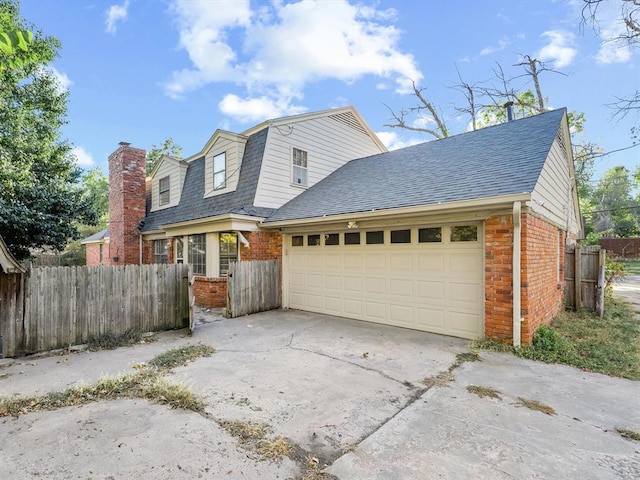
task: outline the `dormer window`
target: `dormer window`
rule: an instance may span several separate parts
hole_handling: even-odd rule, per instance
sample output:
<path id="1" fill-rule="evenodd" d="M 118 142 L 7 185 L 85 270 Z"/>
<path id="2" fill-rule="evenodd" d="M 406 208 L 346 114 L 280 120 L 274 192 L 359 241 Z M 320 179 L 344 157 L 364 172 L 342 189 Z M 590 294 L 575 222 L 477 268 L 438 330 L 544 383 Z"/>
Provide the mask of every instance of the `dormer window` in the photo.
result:
<path id="1" fill-rule="evenodd" d="M 226 151 L 220 154 L 213 157 L 213 186 L 214 190 L 222 189 L 226 187 Z"/>
<path id="2" fill-rule="evenodd" d="M 167 205 L 170 201 L 170 176 L 163 177 L 159 181 L 159 205 Z"/>
<path id="3" fill-rule="evenodd" d="M 307 186 L 307 152 L 293 147 L 292 158 L 292 184 L 300 186 Z"/>

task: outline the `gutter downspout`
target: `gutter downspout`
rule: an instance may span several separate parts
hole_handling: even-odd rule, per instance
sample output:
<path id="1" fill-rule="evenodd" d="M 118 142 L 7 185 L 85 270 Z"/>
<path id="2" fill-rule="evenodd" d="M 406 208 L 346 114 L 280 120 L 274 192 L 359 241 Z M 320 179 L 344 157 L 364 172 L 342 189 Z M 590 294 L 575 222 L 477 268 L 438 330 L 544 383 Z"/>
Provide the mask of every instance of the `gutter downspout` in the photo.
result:
<path id="1" fill-rule="evenodd" d="M 512 264 L 513 316 L 512 320 L 513 326 L 513 346 L 518 348 L 521 344 L 521 324 L 522 320 L 521 313 L 521 201 L 516 201 L 513 205 L 513 247 Z"/>

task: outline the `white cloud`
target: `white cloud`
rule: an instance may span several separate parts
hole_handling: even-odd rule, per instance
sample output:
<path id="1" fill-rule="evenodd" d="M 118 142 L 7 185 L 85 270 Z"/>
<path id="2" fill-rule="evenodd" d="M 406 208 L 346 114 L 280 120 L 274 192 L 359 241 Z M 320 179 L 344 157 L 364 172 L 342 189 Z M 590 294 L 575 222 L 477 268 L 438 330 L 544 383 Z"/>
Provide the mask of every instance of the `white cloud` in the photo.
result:
<path id="1" fill-rule="evenodd" d="M 95 161 L 93 159 L 91 154 L 81 147 L 76 147 L 72 149 L 72 153 L 76 158 L 76 164 L 81 167 L 87 168 L 95 165 Z"/>
<path id="2" fill-rule="evenodd" d="M 394 82 L 396 92 L 407 93 L 412 91 L 410 79 L 419 82 L 423 77 L 412 54 L 403 53 L 399 47 L 401 32 L 391 22 L 397 17 L 394 9 L 378 10 L 370 6 L 352 5 L 346 0 L 327 2 L 305 0 L 289 3 L 277 1 L 253 11 L 249 1 L 216 2 L 175 0 L 173 10 L 177 16 L 180 35 L 180 47 L 186 50 L 192 63 L 190 68 L 174 72 L 165 86 L 166 95 L 178 99 L 190 91 L 214 82 L 233 82 L 247 89 L 244 101 L 235 95 L 226 96 L 221 103 L 230 112 L 243 113 L 235 109 L 239 104 L 253 106 L 252 111 L 287 111 L 300 109 L 292 104 L 302 99 L 305 86 L 311 82 L 332 79 L 352 83 L 365 76 L 375 76 L 383 83 L 389 81 Z"/>
<path id="3" fill-rule="evenodd" d="M 571 64 L 577 53 L 577 48 L 575 48 L 574 36 L 573 33 L 556 30 L 544 31 L 541 36 L 547 38 L 549 43 L 540 50 L 537 55 L 537 59 L 544 62 L 553 62 L 553 68 L 562 68 Z"/>
<path id="4" fill-rule="evenodd" d="M 400 138 L 396 132 L 385 131 L 375 132 L 378 137 L 387 148 L 389 150 L 395 150 L 417 144 L 426 142 L 425 140 L 420 138 L 415 137 L 406 139 Z"/>
<path id="5" fill-rule="evenodd" d="M 597 62 L 602 64 L 621 63 L 629 62 L 633 56 L 633 52 L 628 43 L 619 39 L 621 35 L 627 34 L 627 28 L 621 16 L 620 9 L 616 2 L 601 2 L 598 6 L 597 14 L 599 27 L 598 34 L 601 40 L 601 44 L 596 56 Z"/>
<path id="6" fill-rule="evenodd" d="M 493 46 L 488 46 L 482 49 L 480 53 L 480 55 L 485 56 L 495 52 L 503 50 L 509 45 L 509 41 L 505 39 L 500 39 L 502 40 L 499 40 L 497 45 Z"/>
<path id="7" fill-rule="evenodd" d="M 107 12 L 106 27 L 106 32 L 111 34 L 115 34 L 117 29 L 117 23 L 121 21 L 126 19 L 128 15 L 129 0 L 125 0 L 125 2 L 121 5 L 112 5 L 108 8 Z"/>
<path id="8" fill-rule="evenodd" d="M 243 99 L 233 94 L 227 94 L 219 104 L 220 111 L 226 115 L 237 119 L 243 122 L 250 122 L 261 121 L 266 119 L 292 115 L 306 112 L 304 107 L 292 105 L 288 99 L 275 99 L 266 97 L 250 98 Z"/>

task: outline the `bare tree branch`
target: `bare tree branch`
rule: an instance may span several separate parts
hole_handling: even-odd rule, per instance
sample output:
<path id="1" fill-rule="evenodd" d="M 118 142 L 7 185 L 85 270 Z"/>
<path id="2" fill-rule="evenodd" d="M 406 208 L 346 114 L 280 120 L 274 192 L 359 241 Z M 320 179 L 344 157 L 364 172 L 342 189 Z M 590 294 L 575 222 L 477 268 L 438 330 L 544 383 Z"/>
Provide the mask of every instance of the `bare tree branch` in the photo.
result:
<path id="1" fill-rule="evenodd" d="M 420 103 L 416 106 L 408 109 L 402 109 L 396 113 L 388 105 L 384 104 L 389 110 L 395 123 L 391 124 L 385 124 L 384 127 L 396 128 L 400 128 L 412 131 L 427 133 L 438 139 L 444 138 L 449 136 L 449 132 L 445 124 L 442 120 L 435 106 L 425 98 L 422 92 L 426 89 L 417 87 L 412 79 L 414 94 Z M 425 109 L 429 115 L 437 125 L 437 129 L 430 129 L 422 127 L 416 127 L 411 125 L 406 122 L 406 117 L 410 115 L 416 115 L 419 117 Z"/>
<path id="2" fill-rule="evenodd" d="M 467 106 L 463 107 L 454 107 L 457 112 L 469 114 L 472 124 L 472 128 L 475 132 L 477 128 L 477 114 L 479 107 L 476 102 L 476 90 L 480 93 L 477 86 L 478 82 L 471 84 L 464 81 L 458 68 L 457 64 L 454 63 L 458 75 L 459 83 L 453 86 L 453 88 L 461 92 L 464 96 L 467 102 Z"/>

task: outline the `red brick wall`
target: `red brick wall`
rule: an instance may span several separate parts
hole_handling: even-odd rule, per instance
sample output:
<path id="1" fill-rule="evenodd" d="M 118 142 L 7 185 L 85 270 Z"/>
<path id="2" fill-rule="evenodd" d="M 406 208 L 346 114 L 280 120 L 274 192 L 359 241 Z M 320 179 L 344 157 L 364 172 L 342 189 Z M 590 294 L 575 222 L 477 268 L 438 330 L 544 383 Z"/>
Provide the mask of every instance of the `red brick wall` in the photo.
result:
<path id="1" fill-rule="evenodd" d="M 527 344 L 531 343 L 534 331 L 541 325 L 550 323 L 553 318 L 562 310 L 564 286 L 564 256 L 565 233 L 559 234 L 558 228 L 530 214 L 523 215 L 522 226 L 523 247 L 522 252 L 522 312 L 525 319 L 523 323 L 521 335 L 522 343 Z"/>
<path id="2" fill-rule="evenodd" d="M 86 260 L 85 264 L 88 266 L 107 265 L 109 261 L 109 244 L 107 243 L 103 244 L 103 263 L 100 262 L 100 244 L 98 243 L 85 244 L 86 250 Z"/>
<path id="3" fill-rule="evenodd" d="M 142 245 L 142 264 L 149 264 L 153 263 L 153 240 L 143 240 Z"/>
<path id="4" fill-rule="evenodd" d="M 513 237 L 513 223 L 511 215 L 489 217 L 485 222 L 485 337 L 496 339 L 511 343 L 512 339 L 512 259 Z"/>
<path id="5" fill-rule="evenodd" d="M 123 142 L 120 147 L 109 156 L 109 212 L 110 234 L 110 263 L 115 265 L 136 264 L 140 263 L 140 233 L 137 227 L 145 215 L 145 172 L 146 154 L 144 150 L 131 147 Z"/>
<path id="6" fill-rule="evenodd" d="M 208 308 L 215 308 L 226 307 L 227 293 L 227 278 L 208 278 L 200 276 L 197 276 L 194 285 L 194 296 L 198 305 Z"/>
<path id="7" fill-rule="evenodd" d="M 556 227 L 530 214 L 522 214 L 521 219 L 521 312 L 524 319 L 521 326 L 521 343 L 530 344 L 536 328 L 543 324 L 549 324 L 553 317 L 561 311 L 564 287 L 564 233 L 560 236 Z M 485 223 L 485 337 L 512 343 L 512 307 L 512 258 L 513 224 L 511 214 L 488 218 Z M 560 264 L 560 280 L 558 280 L 558 251 Z"/>

